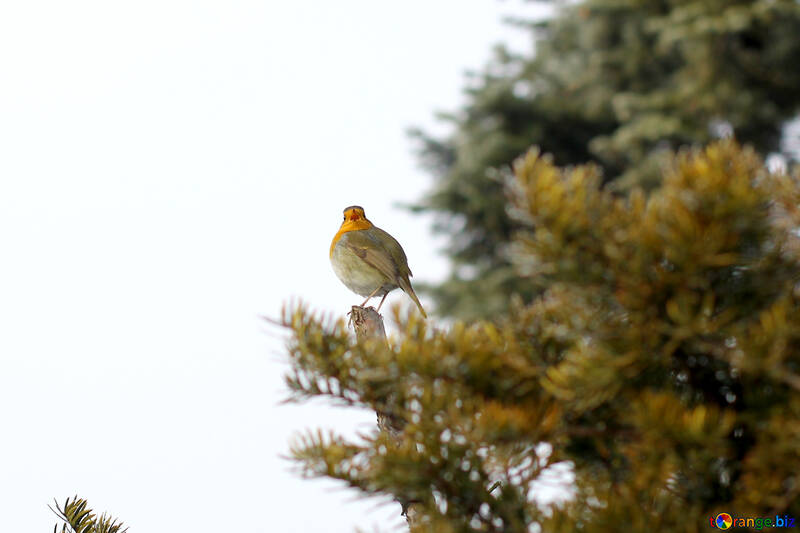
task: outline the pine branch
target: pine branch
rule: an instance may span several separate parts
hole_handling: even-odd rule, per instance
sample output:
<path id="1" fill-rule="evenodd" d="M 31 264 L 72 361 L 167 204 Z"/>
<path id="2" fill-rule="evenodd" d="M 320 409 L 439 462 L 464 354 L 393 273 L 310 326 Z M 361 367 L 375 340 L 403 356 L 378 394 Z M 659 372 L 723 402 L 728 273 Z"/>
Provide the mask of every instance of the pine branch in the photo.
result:
<path id="1" fill-rule="evenodd" d="M 55 508 L 48 506 L 58 517 L 62 521 L 60 533 L 127 533 L 128 527 L 123 528 L 123 523 L 104 513 L 98 517 L 88 505 L 86 500 L 75 496 L 70 501 L 68 497 L 62 507 L 54 500 Z M 58 524 L 55 524 L 53 532 L 58 533 Z"/>

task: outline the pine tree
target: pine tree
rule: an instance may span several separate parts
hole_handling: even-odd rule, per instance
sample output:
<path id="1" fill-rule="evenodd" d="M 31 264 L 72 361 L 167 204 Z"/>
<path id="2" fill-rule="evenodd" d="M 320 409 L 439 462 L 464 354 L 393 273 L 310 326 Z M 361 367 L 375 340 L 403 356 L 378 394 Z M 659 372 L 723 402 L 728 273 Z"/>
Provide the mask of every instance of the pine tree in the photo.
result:
<path id="1" fill-rule="evenodd" d="M 401 501 L 418 501 L 421 519 L 412 530 L 443 532 L 543 532 L 708 531 L 710 518 L 721 512 L 750 517 L 800 516 L 800 237 L 800 175 L 770 175 L 755 152 L 728 141 L 672 156 L 658 185 L 647 196 L 639 190 L 622 197 L 602 188 L 603 174 L 597 165 L 560 168 L 535 149 L 515 163 L 515 177 L 505 183 L 509 211 L 520 228 L 510 247 L 517 283 L 541 295 L 497 320 L 460 323 L 442 330 L 416 316 L 395 316 L 400 332 L 390 343 L 353 340 L 344 321 L 317 315 L 302 305 L 286 309 L 282 321 L 292 332 L 287 346 L 293 369 L 286 379 L 295 401 L 321 396 L 346 405 L 371 408 L 402 422 L 398 442 L 378 430 L 352 442 L 334 433 L 309 432 L 291 451 L 307 475 L 335 478 L 368 494 L 389 494 Z M 569 501 L 552 507 L 537 503 L 538 481 L 558 467 L 574 475 Z"/>
<path id="2" fill-rule="evenodd" d="M 422 163 L 435 178 L 434 186 L 416 208 L 439 214 L 435 229 L 451 238 L 445 250 L 453 265 L 448 283 L 428 289 L 437 302 L 439 313 L 464 318 L 492 316 L 507 309 L 510 294 L 531 298 L 515 280 L 507 244 L 519 226 L 504 210 L 502 179 L 512 161 L 532 144 L 553 155 L 558 165 L 574 165 L 593 162 L 602 170 L 602 180 L 623 191 L 639 185 L 649 190 L 657 184 L 665 156 L 678 147 L 702 145 L 729 132 L 764 155 L 781 151 L 781 127 L 800 110 L 800 3 L 796 0 L 588 0 L 557 4 L 551 19 L 519 25 L 531 32 L 535 53 L 514 54 L 500 47 L 493 61 L 471 80 L 464 108 L 445 116 L 454 133 L 442 140 L 416 131 Z"/>

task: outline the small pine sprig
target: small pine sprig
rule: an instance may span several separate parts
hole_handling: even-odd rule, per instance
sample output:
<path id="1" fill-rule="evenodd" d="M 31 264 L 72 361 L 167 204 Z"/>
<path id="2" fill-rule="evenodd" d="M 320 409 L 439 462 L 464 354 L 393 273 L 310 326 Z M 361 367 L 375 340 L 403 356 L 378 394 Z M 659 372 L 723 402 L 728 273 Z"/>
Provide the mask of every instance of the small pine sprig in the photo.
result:
<path id="1" fill-rule="evenodd" d="M 55 507 L 48 506 L 58 517 L 63 522 L 59 531 L 59 524 L 54 525 L 54 533 L 100 533 L 127 533 L 128 527 L 123 528 L 122 522 L 104 513 L 98 516 L 92 510 L 85 499 L 80 498 L 76 495 L 72 499 L 68 497 L 62 506 L 54 499 Z"/>

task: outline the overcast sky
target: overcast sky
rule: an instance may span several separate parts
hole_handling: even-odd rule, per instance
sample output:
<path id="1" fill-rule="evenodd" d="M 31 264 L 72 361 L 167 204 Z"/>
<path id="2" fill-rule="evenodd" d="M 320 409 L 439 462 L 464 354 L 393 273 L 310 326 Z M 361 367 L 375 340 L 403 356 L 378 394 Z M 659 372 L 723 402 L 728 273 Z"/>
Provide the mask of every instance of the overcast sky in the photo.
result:
<path id="1" fill-rule="evenodd" d="M 46 532 L 55 521 L 46 504 L 76 494 L 127 522 L 133 533 L 170 531 L 337 532 L 403 529 L 397 504 L 361 499 L 333 482 L 300 480 L 283 457 L 294 433 L 321 426 L 349 434 L 374 428 L 374 413 L 344 411 L 322 403 L 285 407 L 283 333 L 263 326 L 258 315 L 277 316 L 283 303 L 299 297 L 320 310 L 342 314 L 360 300 L 338 281 L 328 262 L 328 247 L 346 205 L 362 204 L 370 218 L 402 242 L 417 280 L 441 279 L 447 268 L 428 229 L 431 221 L 395 207 L 420 198 L 431 178 L 418 168 L 404 130 L 410 126 L 430 126 L 435 110 L 453 110 L 461 100 L 464 69 L 481 67 L 498 40 L 524 47 L 524 38 L 499 22 L 504 15 L 532 12 L 529 4 L 488 0 L 291 2 L 219 1 L 23 1 L 0 3 L 0 459 L 0 506 L 4 531 Z M 390 295 L 389 303 L 406 302 L 400 292 Z"/>

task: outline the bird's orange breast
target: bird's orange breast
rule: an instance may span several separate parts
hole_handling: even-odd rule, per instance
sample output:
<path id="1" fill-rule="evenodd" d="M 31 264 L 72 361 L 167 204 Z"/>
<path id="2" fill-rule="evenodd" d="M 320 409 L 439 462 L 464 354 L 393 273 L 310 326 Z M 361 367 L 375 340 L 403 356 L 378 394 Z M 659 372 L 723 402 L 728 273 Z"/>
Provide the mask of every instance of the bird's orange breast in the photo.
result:
<path id="1" fill-rule="evenodd" d="M 364 218 L 356 220 L 345 220 L 342 224 L 339 230 L 335 235 L 330 246 L 329 257 L 332 257 L 336 244 L 345 233 L 353 231 L 369 229 L 373 226 L 371 222 Z"/>

